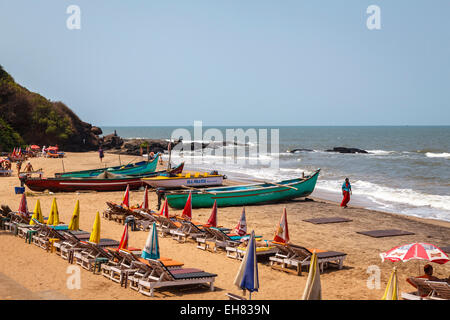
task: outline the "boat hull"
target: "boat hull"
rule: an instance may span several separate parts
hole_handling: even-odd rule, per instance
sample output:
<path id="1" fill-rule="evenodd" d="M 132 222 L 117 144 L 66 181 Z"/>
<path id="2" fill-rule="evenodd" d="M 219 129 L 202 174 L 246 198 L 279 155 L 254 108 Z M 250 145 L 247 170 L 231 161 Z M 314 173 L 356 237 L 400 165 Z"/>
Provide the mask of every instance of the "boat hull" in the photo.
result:
<path id="1" fill-rule="evenodd" d="M 43 192 L 43 191 L 48 190 L 52 192 L 72 192 L 89 190 L 87 191 L 124 191 L 128 185 L 131 191 L 144 186 L 142 179 L 144 177 L 155 176 L 163 173 L 167 173 L 167 171 L 160 171 L 142 176 L 113 179 L 79 178 L 28 178 L 25 176 L 23 181 L 28 188 L 33 191 Z M 184 163 L 183 163 L 169 171 L 172 174 L 177 174 L 181 173 L 184 167 Z"/>
<path id="2" fill-rule="evenodd" d="M 271 183 L 218 188 L 211 188 L 203 189 L 207 192 L 192 192 L 192 208 L 211 208 L 216 200 L 218 207 L 235 206 L 241 206 L 264 203 L 276 202 L 309 196 L 313 192 L 319 175 L 320 169 L 306 179 L 295 179 L 282 181 L 277 184 L 287 185 L 287 187 L 270 184 Z M 169 206 L 173 208 L 180 209 L 184 208 L 189 192 L 181 192 L 179 193 L 166 193 L 165 196 L 167 198 Z"/>
<path id="3" fill-rule="evenodd" d="M 133 164 L 128 165 L 97 169 L 80 171 L 69 172 L 61 173 L 55 173 L 55 177 L 62 178 L 78 178 L 93 177 L 97 176 L 105 171 L 109 173 L 126 175 L 130 176 L 134 176 L 146 174 L 155 172 L 158 163 L 159 153 L 158 153 L 153 160 L 148 162 L 144 161 Z"/>
<path id="4" fill-rule="evenodd" d="M 193 187 L 218 186 L 223 184 L 223 176 L 219 175 L 218 176 L 198 177 L 193 177 L 189 178 L 183 177 L 166 177 L 144 178 L 143 182 L 150 186 L 154 188 L 158 188 L 158 187 L 170 189 L 181 188 L 182 186 Z"/>

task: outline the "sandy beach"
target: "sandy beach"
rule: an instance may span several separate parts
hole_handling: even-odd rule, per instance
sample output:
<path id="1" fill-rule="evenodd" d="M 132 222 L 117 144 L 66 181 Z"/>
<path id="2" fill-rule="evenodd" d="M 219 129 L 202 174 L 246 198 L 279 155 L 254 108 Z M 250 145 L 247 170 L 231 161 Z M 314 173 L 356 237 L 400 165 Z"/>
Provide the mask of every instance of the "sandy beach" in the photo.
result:
<path id="1" fill-rule="evenodd" d="M 348 300 L 381 299 L 393 266 L 398 266 L 400 292 L 411 292 L 414 288 L 405 282 L 407 277 L 422 274 L 424 262 L 415 261 L 404 263 L 382 262 L 378 254 L 395 246 L 415 242 L 425 242 L 444 247 L 450 245 L 450 222 L 416 218 L 353 207 L 351 201 L 349 209 L 341 209 L 338 204 L 314 197 L 314 193 L 308 198 L 314 201 L 295 200 L 284 203 L 253 206 L 246 207 L 248 230 L 253 230 L 265 239 L 273 239 L 274 230 L 285 206 L 287 210 L 291 242 L 306 247 L 347 253 L 342 271 L 331 267 L 321 275 L 323 299 L 343 299 Z M 186 267 L 199 268 L 218 275 L 215 284 L 216 289 L 213 293 L 205 289 L 162 289 L 157 291 L 154 298 L 149 298 L 100 276 L 81 269 L 81 289 L 68 289 L 66 283 L 69 275 L 66 270 L 70 265 L 55 254 L 47 252 L 35 246 L 26 244 L 24 240 L 0 230 L 0 299 L 185 299 L 206 300 L 227 299 L 226 292 L 243 295 L 232 283 L 241 262 L 227 257 L 225 253 L 215 253 L 199 250 L 193 242 L 180 243 L 170 238 L 159 238 L 161 255 L 183 262 Z M 101 214 L 107 207 L 105 201 L 120 202 L 124 192 L 91 192 L 55 194 L 31 192 L 27 189 L 28 208 L 32 211 L 37 199 L 40 200 L 44 216 L 48 216 L 52 199 L 56 197 L 61 221 L 68 223 L 72 215 L 76 200 L 80 200 L 81 211 L 80 228 L 90 232 L 97 210 Z M 267 264 L 259 264 L 260 290 L 252 295 L 254 299 L 294 300 L 300 299 L 307 279 L 307 271 L 300 276 L 274 270 Z M 101 167 L 97 152 L 82 153 L 67 153 L 64 159 L 31 158 L 34 169 L 42 168 L 47 178 L 64 169 L 70 171 Z M 8 204 L 13 211 L 18 209 L 21 196 L 14 193 L 14 187 L 20 185 L 14 165 L 13 177 L 1 177 L 0 204 Z M 218 223 L 226 227 L 235 227 L 243 209 L 238 207 L 218 208 Z M 356 232 L 380 229 L 397 229 L 413 232 L 414 235 L 380 238 L 372 238 Z M 120 240 L 123 229 L 121 224 L 101 219 L 101 237 Z M 331 216 L 347 217 L 353 221 L 344 223 L 316 225 L 301 220 Z M 368 266 L 377 266 L 381 269 L 380 288 L 368 289 Z M 147 236 L 147 232 L 130 232 L 129 246 L 143 248 Z M 206 222 L 212 209 L 193 209 L 193 220 Z M 433 264 L 436 276 L 441 278 L 450 276 L 449 264 L 443 265 Z M 118 156 L 106 153 L 102 166 L 119 165 Z M 143 191 L 133 191 L 130 196 L 132 205 L 142 202 Z M 122 163 L 138 161 L 139 157 L 121 155 Z M 150 193 L 150 207 L 155 210 L 157 203 L 155 193 Z M 171 213 L 181 214 L 181 210 L 170 209 Z"/>

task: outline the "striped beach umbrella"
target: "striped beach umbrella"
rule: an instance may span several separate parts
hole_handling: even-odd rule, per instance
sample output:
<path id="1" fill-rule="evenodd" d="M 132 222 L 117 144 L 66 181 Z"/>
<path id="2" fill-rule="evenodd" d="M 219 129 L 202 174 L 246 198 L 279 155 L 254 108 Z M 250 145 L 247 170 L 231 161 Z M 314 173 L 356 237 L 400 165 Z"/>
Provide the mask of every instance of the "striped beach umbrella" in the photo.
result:
<path id="1" fill-rule="evenodd" d="M 155 260 L 160 258 L 159 246 L 158 241 L 158 234 L 157 230 L 156 223 L 153 223 L 151 231 L 150 231 L 144 248 L 142 252 L 141 257 L 145 259 L 155 259 Z"/>
<path id="2" fill-rule="evenodd" d="M 258 267 L 257 265 L 256 248 L 255 235 L 252 229 L 249 242 L 247 246 L 246 252 L 242 261 L 238 272 L 234 281 L 234 284 L 239 288 L 244 290 L 248 290 L 250 293 L 249 299 L 251 299 L 251 292 L 258 291 L 259 287 Z"/>
<path id="3" fill-rule="evenodd" d="M 274 241 L 282 243 L 288 243 L 290 239 L 289 238 L 288 226 L 287 219 L 287 212 L 285 207 L 279 224 L 275 232 Z"/>
<path id="4" fill-rule="evenodd" d="M 121 205 L 123 205 L 127 207 L 127 208 L 131 207 L 129 205 L 129 186 L 127 183 L 127 187 L 125 191 L 123 199 Z"/>
<path id="5" fill-rule="evenodd" d="M 79 200 L 77 200 L 72 217 L 70 223 L 68 227 L 69 230 L 79 230 L 79 219 L 80 213 Z"/>
<path id="6" fill-rule="evenodd" d="M 385 300 L 398 300 L 398 286 L 397 271 L 396 267 L 394 267 L 389 279 L 385 292 L 382 298 L 380 299 Z"/>
<path id="7" fill-rule="evenodd" d="M 217 201 L 215 200 L 212 210 L 211 214 L 207 222 L 207 225 L 214 227 L 217 227 Z"/>
<path id="8" fill-rule="evenodd" d="M 240 236 L 247 234 L 247 228 L 245 211 L 245 207 L 243 207 L 243 210 L 238 224 L 235 228 L 235 232 Z"/>
<path id="9" fill-rule="evenodd" d="M 394 262 L 399 261 L 405 262 L 411 260 L 423 260 L 432 262 L 440 264 L 445 264 L 450 260 L 446 253 L 444 253 L 442 249 L 432 244 L 426 243 L 412 243 L 393 248 L 388 251 L 381 253 L 380 256 L 383 262 L 385 260 L 389 260 Z"/>
<path id="10" fill-rule="evenodd" d="M 23 193 L 21 199 L 19 206 L 18 213 L 24 215 L 24 216 L 28 216 L 28 209 L 26 195 L 27 194 Z"/>
<path id="11" fill-rule="evenodd" d="M 120 242 L 119 246 L 117 250 L 117 251 L 123 249 L 127 249 L 128 247 L 128 241 L 129 237 L 128 232 L 128 223 L 125 223 L 124 228 L 124 229 Z"/>
<path id="12" fill-rule="evenodd" d="M 96 216 L 94 222 L 94 223 L 91 234 L 89 239 L 89 243 L 90 242 L 98 244 L 100 241 L 100 233 L 101 229 L 100 224 L 100 216 L 98 211 L 96 214 Z"/>
<path id="13" fill-rule="evenodd" d="M 168 202 L 167 198 L 166 198 L 161 210 L 160 215 L 165 216 L 167 218 L 169 218 L 169 211 Z"/>
<path id="14" fill-rule="evenodd" d="M 181 217 L 185 219 L 190 220 L 192 219 L 192 201 L 191 192 L 189 192 L 189 195 L 182 213 Z"/>
<path id="15" fill-rule="evenodd" d="M 145 187 L 144 195 L 143 204 L 142 202 L 141 209 L 149 210 L 147 209 L 149 209 L 148 192 L 148 186 Z"/>
<path id="16" fill-rule="evenodd" d="M 322 300 L 322 294 L 320 278 L 320 272 L 318 264 L 318 260 L 316 252 L 314 251 L 310 261 L 309 272 L 307 282 L 303 293 L 302 300 Z"/>

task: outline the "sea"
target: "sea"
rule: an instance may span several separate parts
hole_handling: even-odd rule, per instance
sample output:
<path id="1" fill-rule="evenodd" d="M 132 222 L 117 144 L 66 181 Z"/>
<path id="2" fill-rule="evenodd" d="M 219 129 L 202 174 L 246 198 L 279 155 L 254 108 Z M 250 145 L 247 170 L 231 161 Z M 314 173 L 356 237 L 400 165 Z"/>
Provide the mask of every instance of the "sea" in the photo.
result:
<path id="1" fill-rule="evenodd" d="M 292 126 L 270 127 L 229 127 L 203 127 L 203 132 L 212 129 L 220 131 L 225 138 L 227 130 L 242 129 L 247 132 L 267 133 L 268 141 L 273 137 L 277 138 L 278 146 L 271 148 L 270 143 L 267 151 L 256 156 L 249 151 L 240 156 L 237 152 L 233 155 L 221 149 L 234 148 L 233 144 L 215 148 L 213 152 L 184 151 L 180 153 L 172 153 L 171 162 L 175 164 L 190 159 L 191 164 L 186 163 L 187 169 L 207 171 L 216 170 L 229 178 L 244 181 L 254 179 L 277 181 L 309 174 L 320 167 L 321 171 L 313 196 L 332 201 L 341 201 L 341 185 L 347 176 L 350 180 L 353 192 L 350 204 L 381 211 L 439 220 L 450 221 L 450 126 Z M 104 136 L 116 131 L 122 138 L 137 138 L 170 139 L 174 130 L 183 129 L 191 134 L 184 138 L 184 143 L 197 142 L 209 143 L 213 139 L 194 139 L 194 127 L 152 127 L 102 127 Z M 324 151 L 335 147 L 344 147 L 364 149 L 370 153 L 345 154 Z M 255 144 L 248 139 L 240 142 L 249 148 Z M 289 152 L 295 149 L 306 149 L 306 151 Z M 163 158 L 167 160 L 167 153 Z"/>

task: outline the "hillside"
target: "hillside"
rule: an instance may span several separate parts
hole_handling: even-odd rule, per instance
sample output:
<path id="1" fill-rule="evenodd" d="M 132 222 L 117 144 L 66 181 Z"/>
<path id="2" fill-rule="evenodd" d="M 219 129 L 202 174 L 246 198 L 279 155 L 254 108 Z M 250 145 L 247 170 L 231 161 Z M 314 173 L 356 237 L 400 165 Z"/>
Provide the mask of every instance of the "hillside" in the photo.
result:
<path id="1" fill-rule="evenodd" d="M 77 115 L 62 102 L 53 102 L 38 94 L 30 91 L 16 83 L 11 75 L 6 72 L 0 64 L 0 151 L 11 151 L 12 148 L 20 144 L 57 145 L 66 151 L 88 151 L 98 149 L 100 141 L 98 134 L 101 134 L 101 130 L 88 123 L 81 121 Z"/>

